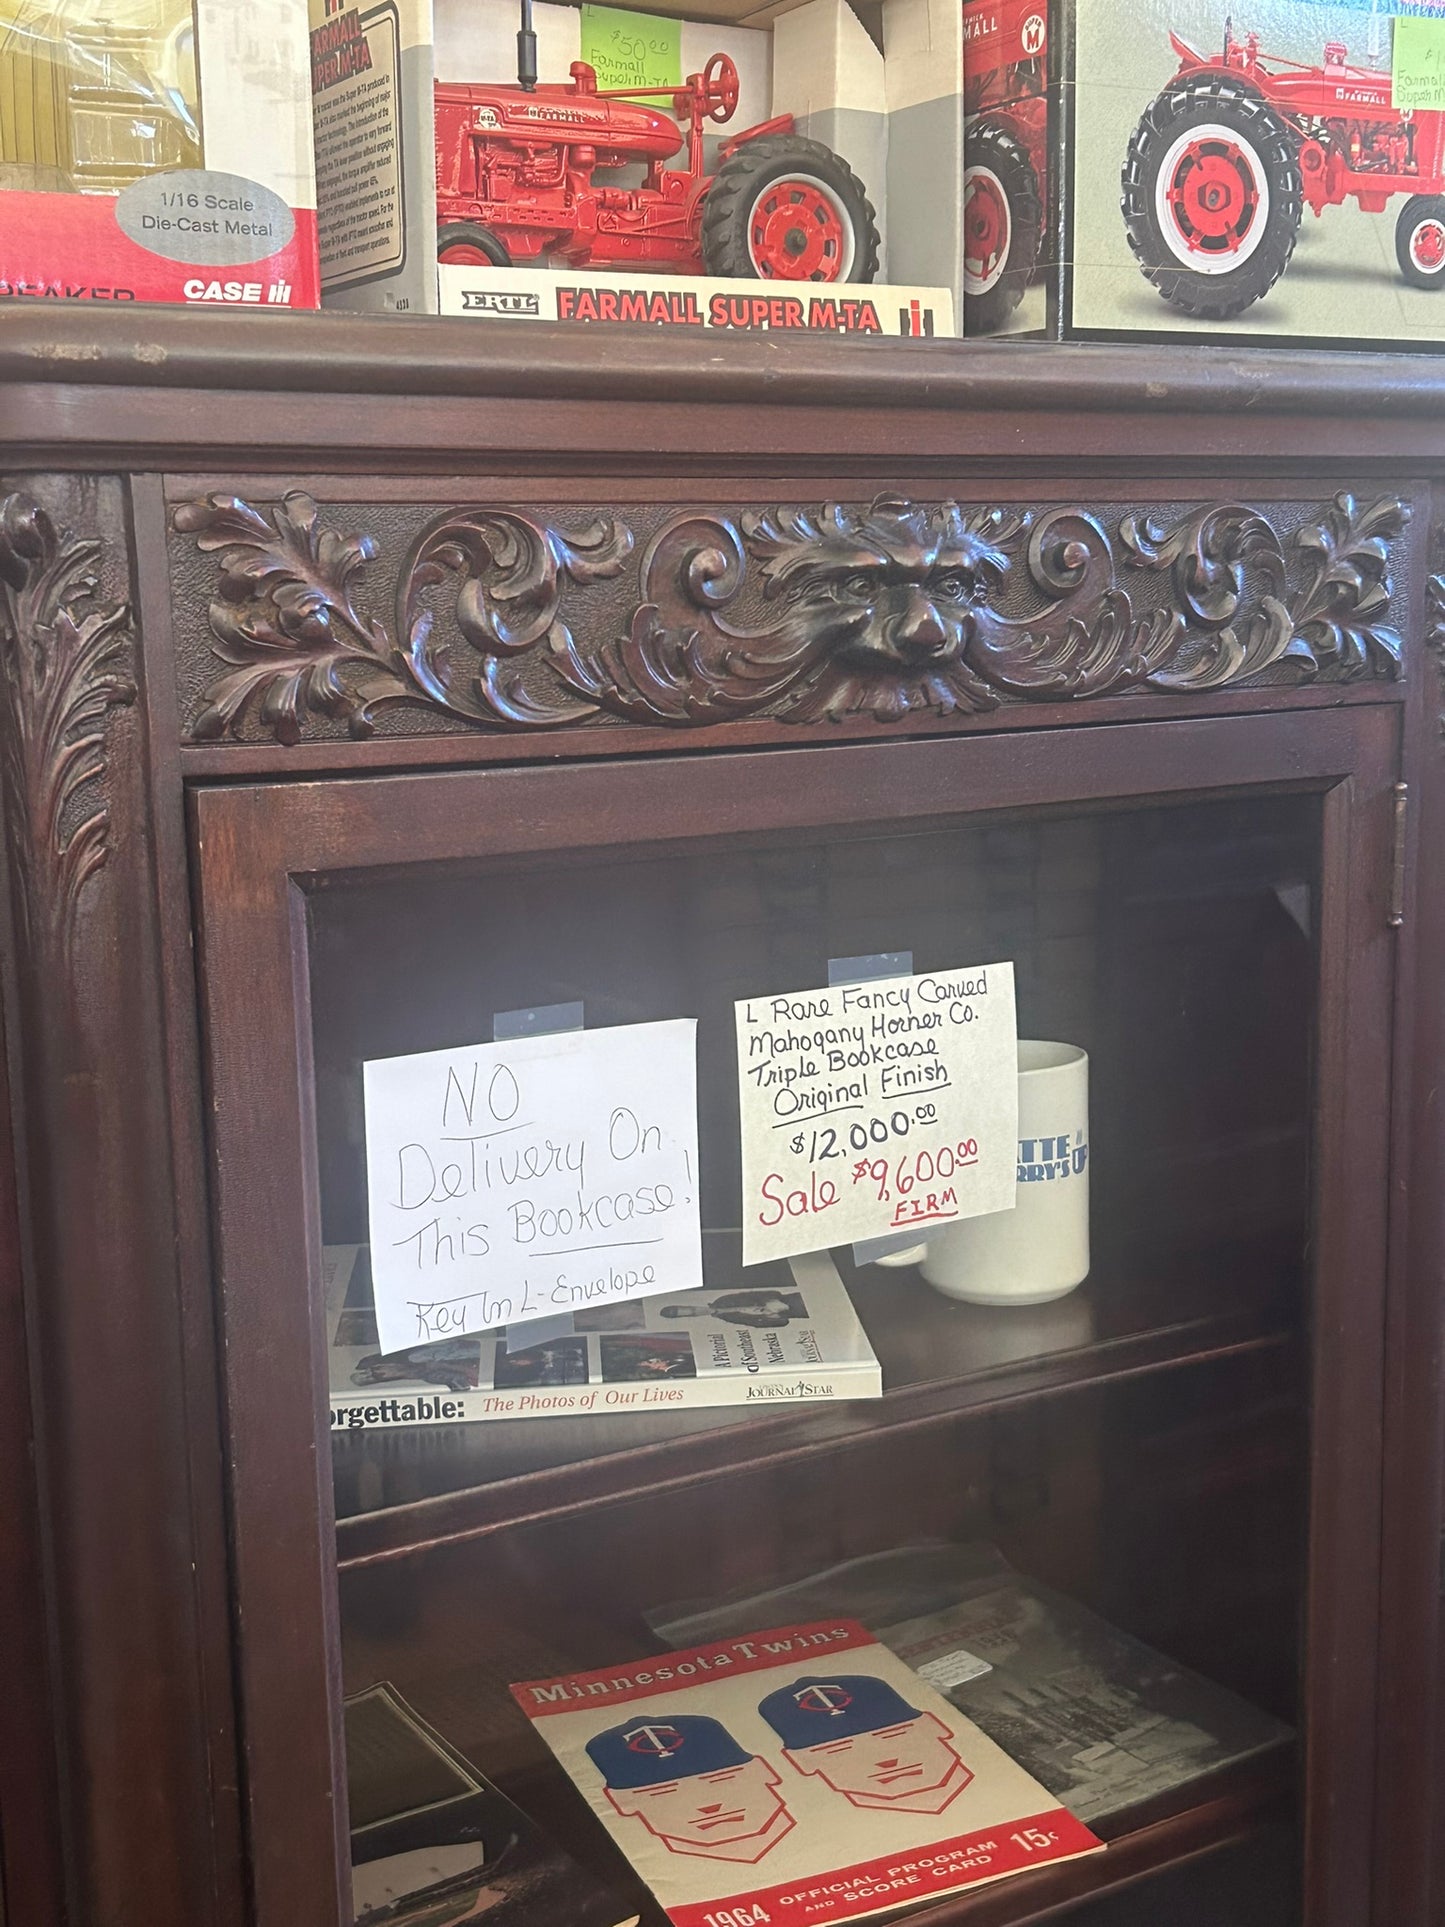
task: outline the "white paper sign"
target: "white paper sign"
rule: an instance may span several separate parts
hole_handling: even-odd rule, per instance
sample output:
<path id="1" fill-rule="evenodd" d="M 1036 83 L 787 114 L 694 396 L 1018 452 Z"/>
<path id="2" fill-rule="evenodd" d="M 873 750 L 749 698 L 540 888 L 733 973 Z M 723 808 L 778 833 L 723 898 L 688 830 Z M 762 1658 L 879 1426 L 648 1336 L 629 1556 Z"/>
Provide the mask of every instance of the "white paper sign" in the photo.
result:
<path id="1" fill-rule="evenodd" d="M 920 1235 L 954 1220 L 1014 1207 L 1017 1151 L 1017 1044 L 1013 965 L 997 964 L 749 999 L 736 1003 L 742 1142 L 744 1264 L 752 1263 L 918 1229 Z"/>
<path id="2" fill-rule="evenodd" d="M 548 1035 L 368 1062 L 363 1066 L 371 1255 L 380 1343 L 384 1352 L 580 1308 L 703 1285 L 697 1171 L 696 1022 L 692 1019 Z"/>

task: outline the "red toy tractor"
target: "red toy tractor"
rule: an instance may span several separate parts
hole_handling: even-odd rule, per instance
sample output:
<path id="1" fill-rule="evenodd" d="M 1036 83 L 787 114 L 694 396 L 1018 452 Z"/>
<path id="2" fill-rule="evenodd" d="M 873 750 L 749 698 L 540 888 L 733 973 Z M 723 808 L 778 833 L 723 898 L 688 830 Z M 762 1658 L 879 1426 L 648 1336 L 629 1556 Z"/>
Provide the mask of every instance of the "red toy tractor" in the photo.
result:
<path id="1" fill-rule="evenodd" d="M 963 213 L 965 318 L 967 333 L 994 333 L 1019 304 L 1036 270 L 1044 221 L 1044 194 L 1047 177 L 1047 0 L 964 0 L 965 156 Z"/>
<path id="2" fill-rule="evenodd" d="M 672 97 L 673 115 L 642 102 L 657 99 L 657 88 L 598 91 L 593 67 L 573 62 L 570 85 L 444 84 L 435 89 L 440 261 L 508 265 L 548 258 L 574 266 L 621 263 L 726 276 L 818 282 L 868 282 L 876 274 L 879 236 L 863 185 L 839 156 L 822 144 L 796 135 L 793 117 L 784 115 L 739 133 L 724 148 L 716 176 L 704 173 L 704 128 L 730 119 L 740 96 L 737 68 L 719 52 Z M 637 187 L 598 182 L 595 173 L 639 163 L 646 169 Z M 687 138 L 687 167 L 667 167 Z"/>
<path id="3" fill-rule="evenodd" d="M 1445 114 L 1394 108 L 1390 72 L 1348 65 L 1346 46 L 1335 40 L 1326 45 L 1320 68 L 1262 54 L 1255 33 L 1237 42 L 1226 19 L 1222 54 L 1206 58 L 1171 33 L 1171 45 L 1182 61 L 1177 76 L 1145 112 L 1130 142 L 1122 178 L 1122 209 L 1131 245 L 1143 272 L 1166 301 L 1190 314 L 1211 319 L 1231 318 L 1267 293 L 1285 271 L 1295 247 L 1305 203 L 1317 214 L 1353 195 L 1366 213 L 1382 213 L 1393 195 L 1408 194 L 1396 225 L 1396 254 L 1404 279 L 1424 289 L 1445 286 Z"/>

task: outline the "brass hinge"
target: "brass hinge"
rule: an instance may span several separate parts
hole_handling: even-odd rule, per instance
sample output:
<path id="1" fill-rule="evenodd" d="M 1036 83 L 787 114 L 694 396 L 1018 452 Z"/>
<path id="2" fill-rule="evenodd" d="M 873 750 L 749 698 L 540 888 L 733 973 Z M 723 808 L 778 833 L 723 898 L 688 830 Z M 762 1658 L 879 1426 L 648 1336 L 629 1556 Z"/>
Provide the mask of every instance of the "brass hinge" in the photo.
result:
<path id="1" fill-rule="evenodd" d="M 1404 922 L 1408 809 L 1408 784 L 1402 781 L 1393 785 L 1393 839 L 1389 905 L 1387 921 L 1391 927 L 1400 927 Z"/>

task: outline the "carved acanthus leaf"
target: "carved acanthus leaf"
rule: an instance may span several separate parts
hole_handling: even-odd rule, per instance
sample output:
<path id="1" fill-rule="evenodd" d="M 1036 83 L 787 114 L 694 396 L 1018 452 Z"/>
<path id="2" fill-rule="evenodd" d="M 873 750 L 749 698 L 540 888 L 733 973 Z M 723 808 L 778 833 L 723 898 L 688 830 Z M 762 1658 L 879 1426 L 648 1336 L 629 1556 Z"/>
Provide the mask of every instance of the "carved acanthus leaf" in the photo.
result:
<path id="1" fill-rule="evenodd" d="M 274 508 L 270 520 L 239 497 L 215 494 L 176 509 L 174 527 L 193 536 L 202 552 L 219 554 L 220 584 L 209 611 L 216 652 L 232 669 L 208 687 L 206 705 L 193 724 L 193 735 L 204 740 L 236 729 L 248 705 L 255 701 L 259 722 L 285 744 L 299 743 L 307 712 L 345 720 L 353 736 L 371 733 L 378 708 L 410 695 L 392 644 L 383 630 L 358 613 L 352 599 L 354 578 L 377 551 L 371 537 L 344 537 L 323 528 L 311 497 L 296 491 Z"/>
<path id="2" fill-rule="evenodd" d="M 1389 616 L 1391 589 L 1388 575 L 1390 543 L 1402 533 L 1409 519 L 1409 505 L 1395 498 L 1382 498 L 1361 510 L 1352 495 L 1341 492 L 1322 521 L 1300 531 L 1296 541 L 1311 564 L 1304 592 L 1293 606 L 1294 640 L 1308 650 L 1317 670 L 1331 665 L 1341 681 L 1373 675 L 1398 676 L 1404 648 L 1398 631 L 1380 619 Z"/>
<path id="3" fill-rule="evenodd" d="M 1407 526 L 1409 506 L 1395 498 L 1382 498 L 1361 511 L 1351 495 L 1340 493 L 1322 519 L 1298 530 L 1291 544 L 1302 579 L 1291 597 L 1285 546 L 1262 514 L 1232 505 L 1207 506 L 1167 531 L 1156 518 L 1125 518 L 1120 533 L 1133 567 L 1171 570 L 1180 623 L 1211 632 L 1206 648 L 1155 669 L 1149 681 L 1160 688 L 1214 689 L 1276 669 L 1301 682 L 1327 673 L 1337 680 L 1398 675 L 1402 649 L 1399 633 L 1380 619 L 1390 613 L 1389 544 Z"/>
<path id="4" fill-rule="evenodd" d="M 357 576 L 378 551 L 371 536 L 341 536 L 323 527 L 313 499 L 294 491 L 267 515 L 238 497 L 216 494 L 176 509 L 174 527 L 220 558 L 220 584 L 209 610 L 214 649 L 231 670 L 211 684 L 191 733 L 201 739 L 240 733 L 248 707 L 282 744 L 299 742 L 308 713 L 343 720 L 354 737 L 370 735 L 382 707 L 399 702 L 426 704 L 467 722 L 519 726 L 572 722 L 595 711 L 594 702 L 529 697 L 513 663 L 536 648 L 565 659 L 571 638 L 558 613 L 560 577 L 582 584 L 618 573 L 632 544 L 629 531 L 600 520 L 572 538 L 528 515 L 506 510 L 460 512 L 427 528 L 413 547 L 396 585 L 397 641 L 383 622 L 360 611 L 354 598 Z M 462 666 L 438 638 L 428 593 L 455 578 L 455 622 L 478 660 Z"/>
<path id="5" fill-rule="evenodd" d="M 0 499 L 0 664 L 9 716 L 4 735 L 6 810 L 30 936 L 57 945 L 57 962 L 70 951 L 77 908 L 87 884 L 107 863 L 110 851 L 110 812 L 104 789 L 107 766 L 105 727 L 109 710 L 133 702 L 133 639 L 127 605 L 102 603 L 98 593 L 99 541 L 62 534 L 41 506 L 18 492 Z"/>
<path id="6" fill-rule="evenodd" d="M 574 722 L 596 713 L 598 705 L 576 656 L 571 632 L 560 616 L 560 583 L 564 578 L 581 585 L 618 576 L 632 548 L 632 533 L 617 523 L 599 518 L 571 537 L 532 516 L 505 510 L 477 510 L 450 516 L 425 530 L 404 564 L 398 587 L 397 630 L 403 641 L 407 668 L 418 690 L 447 712 L 477 722 L 522 726 Z M 454 576 L 459 578 L 454 611 L 456 626 L 479 660 L 474 670 L 461 669 L 440 642 L 427 592 Z M 567 688 L 534 696 L 526 688 L 517 662 L 536 650 Z"/>
<path id="7" fill-rule="evenodd" d="M 354 733 L 368 733 L 382 703 L 412 701 L 471 725 L 530 729 L 616 717 L 639 724 L 684 727 L 761 714 L 800 724 L 863 714 L 888 722 L 915 712 L 976 714 L 1006 701 L 1079 700 L 1143 689 L 1205 691 L 1251 681 L 1397 675 L 1401 644 L 1389 618 L 1389 552 L 1409 509 L 1390 497 L 1362 509 L 1345 493 L 1286 542 L 1263 511 L 1233 504 L 1205 505 L 1170 525 L 1159 515 L 1124 515 L 1112 539 L 1100 515 L 1072 506 L 1025 509 L 917 503 L 890 493 L 864 505 L 789 506 L 729 513 L 687 508 L 665 519 L 644 545 L 620 623 L 615 592 L 591 609 L 584 592 L 622 577 L 635 546 L 631 530 L 603 516 L 570 533 L 536 513 L 487 506 L 448 512 L 420 531 L 395 582 L 395 631 L 358 611 L 351 585 L 377 545 L 323 531 L 310 499 L 291 495 L 268 517 L 236 498 L 215 496 L 177 511 L 176 527 L 220 555 L 223 574 L 210 618 L 217 651 L 232 668 L 211 687 L 194 734 L 238 733 L 254 697 L 256 718 L 283 741 L 296 741 L 309 714 L 344 718 Z M 1135 602 L 1120 578 L 1116 541 L 1127 570 L 1167 578 Z"/>

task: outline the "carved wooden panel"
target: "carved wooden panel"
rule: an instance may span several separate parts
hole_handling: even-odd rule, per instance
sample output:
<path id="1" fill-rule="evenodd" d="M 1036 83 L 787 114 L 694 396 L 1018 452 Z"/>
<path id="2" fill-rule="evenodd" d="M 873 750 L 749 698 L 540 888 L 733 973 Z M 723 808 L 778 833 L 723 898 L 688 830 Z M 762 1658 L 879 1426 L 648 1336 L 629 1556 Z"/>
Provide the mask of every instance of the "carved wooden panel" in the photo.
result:
<path id="1" fill-rule="evenodd" d="M 1004 704 L 1399 676 L 1403 649 L 1392 606 L 1395 553 L 1410 512 L 1395 496 L 1362 499 L 1343 491 L 1324 504 L 1122 506 L 959 504 L 882 495 L 867 503 L 599 511 L 493 507 L 324 511 L 302 493 L 272 504 L 212 493 L 173 512 L 185 728 L 190 738 L 299 741 L 306 737 L 628 723 L 685 727 L 761 715 L 786 723 L 982 714 Z"/>
<path id="2" fill-rule="evenodd" d="M 163 953 L 182 984 L 189 957 L 185 865 L 162 855 L 144 694 L 147 664 L 129 599 L 135 577 L 126 489 L 117 477 L 34 474 L 0 496 L 0 768 L 14 918 L 6 919 L 6 991 L 14 1124 L 26 1147 L 20 1168 L 26 1326 L 34 1391 L 36 1467 L 45 1510 L 47 1631 L 56 1694 L 64 1860 L 70 1919 L 111 1927 L 128 1918 L 228 1927 L 239 1918 L 220 1883 L 234 1882 L 234 1759 L 226 1704 L 232 1659 L 225 1603 L 219 1480 L 207 1368 L 186 1383 L 187 1331 L 207 1331 L 209 1280 L 182 1270 L 186 1249 L 175 1209 L 179 1183 L 199 1189 L 200 1145 L 175 1140 L 171 1078 L 185 1075 L 185 1005 L 164 1009 Z"/>
<path id="3" fill-rule="evenodd" d="M 99 541 L 61 532 L 44 509 L 26 494 L 0 496 L 0 670 L 6 714 L 0 736 L 7 822 L 26 936 L 60 975 L 51 985 L 58 993 L 70 979 L 68 964 L 79 897 L 109 856 L 110 813 L 106 788 L 108 711 L 134 700 L 132 673 L 134 639 L 127 605 L 101 599 L 98 580 Z"/>

